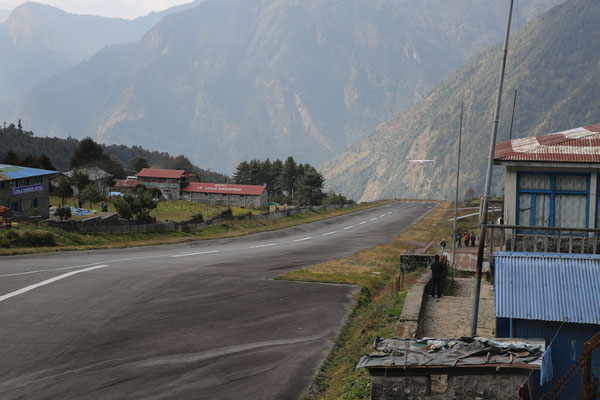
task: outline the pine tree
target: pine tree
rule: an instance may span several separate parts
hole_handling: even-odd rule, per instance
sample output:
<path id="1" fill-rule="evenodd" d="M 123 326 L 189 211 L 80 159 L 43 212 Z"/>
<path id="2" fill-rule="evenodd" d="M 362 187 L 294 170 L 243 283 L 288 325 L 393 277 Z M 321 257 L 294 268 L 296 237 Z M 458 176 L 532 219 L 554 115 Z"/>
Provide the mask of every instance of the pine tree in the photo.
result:
<path id="1" fill-rule="evenodd" d="M 3 161 L 4 164 L 13 165 L 19 165 L 19 158 L 17 154 L 11 148 L 6 154 Z"/>
<path id="2" fill-rule="evenodd" d="M 248 184 L 249 182 L 250 173 L 249 164 L 247 161 L 243 161 L 238 164 L 238 165 L 234 174 L 234 183 L 239 184 Z"/>

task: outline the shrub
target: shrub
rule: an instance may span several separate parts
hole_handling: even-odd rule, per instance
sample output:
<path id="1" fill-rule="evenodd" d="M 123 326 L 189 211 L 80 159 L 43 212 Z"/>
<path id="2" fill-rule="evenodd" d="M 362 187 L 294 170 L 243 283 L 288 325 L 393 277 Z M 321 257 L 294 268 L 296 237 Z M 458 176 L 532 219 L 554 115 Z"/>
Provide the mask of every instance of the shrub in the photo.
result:
<path id="1" fill-rule="evenodd" d="M 21 246 L 34 247 L 52 247 L 57 245 L 54 235 L 52 233 L 48 232 L 27 231 L 22 234 L 21 241 Z"/>
<path id="2" fill-rule="evenodd" d="M 202 214 L 200 213 L 198 213 L 191 216 L 191 222 L 197 223 L 201 223 L 204 222 L 204 218 Z"/>
<path id="3" fill-rule="evenodd" d="M 58 207 L 55 212 L 55 215 L 58 216 L 62 220 L 71 218 L 72 214 L 71 213 L 71 208 L 67 206 L 62 206 L 64 207 Z"/>

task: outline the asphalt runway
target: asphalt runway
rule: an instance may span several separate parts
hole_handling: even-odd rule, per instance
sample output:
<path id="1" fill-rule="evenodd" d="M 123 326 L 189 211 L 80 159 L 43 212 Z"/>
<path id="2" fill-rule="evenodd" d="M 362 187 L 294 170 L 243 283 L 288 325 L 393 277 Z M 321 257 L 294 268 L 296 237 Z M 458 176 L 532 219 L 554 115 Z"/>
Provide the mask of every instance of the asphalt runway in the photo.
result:
<path id="1" fill-rule="evenodd" d="M 205 241 L 176 245 L 4 257 L 0 257 L 0 399 L 298 399 L 310 385 L 318 367 L 327 354 L 348 316 L 356 287 L 349 286 L 277 281 L 269 279 L 284 272 L 326 260 L 338 258 L 391 240 L 435 207 L 435 203 L 399 202 L 386 206 L 283 230 L 229 239 Z"/>

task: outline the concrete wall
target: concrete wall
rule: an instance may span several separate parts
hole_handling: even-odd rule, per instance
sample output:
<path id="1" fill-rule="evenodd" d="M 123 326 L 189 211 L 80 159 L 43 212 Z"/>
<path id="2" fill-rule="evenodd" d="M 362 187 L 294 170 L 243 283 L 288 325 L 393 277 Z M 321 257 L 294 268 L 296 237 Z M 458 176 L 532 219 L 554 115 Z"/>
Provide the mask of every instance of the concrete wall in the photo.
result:
<path id="1" fill-rule="evenodd" d="M 28 215 L 30 207 L 32 209 L 32 201 L 37 198 L 38 204 L 38 211 L 40 216 L 44 218 L 49 218 L 49 176 L 43 176 L 42 179 L 43 191 L 34 192 L 16 195 L 12 195 L 12 187 L 11 183 L 16 181 L 15 186 L 18 187 L 33 185 L 37 184 L 39 181 L 39 177 L 28 178 L 29 182 L 28 184 L 22 179 L 10 181 L 4 181 L 0 185 L 0 204 L 10 210 L 13 202 L 19 202 L 19 212 L 13 213 L 16 215 Z"/>
<path id="2" fill-rule="evenodd" d="M 422 376 L 372 376 L 371 399 L 404 400 L 410 399 L 415 400 L 425 399 L 432 400 L 496 400 L 515 399 L 520 387 L 527 379 L 527 375 L 523 373 L 502 374 L 496 373 L 489 374 L 441 375 L 434 374 Z"/>

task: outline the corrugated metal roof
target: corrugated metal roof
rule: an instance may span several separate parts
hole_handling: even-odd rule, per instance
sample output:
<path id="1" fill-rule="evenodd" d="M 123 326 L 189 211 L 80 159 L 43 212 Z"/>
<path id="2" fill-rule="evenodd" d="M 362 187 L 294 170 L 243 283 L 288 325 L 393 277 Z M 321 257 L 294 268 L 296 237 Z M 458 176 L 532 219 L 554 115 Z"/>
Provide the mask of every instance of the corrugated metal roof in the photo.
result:
<path id="1" fill-rule="evenodd" d="M 561 162 L 584 163 L 595 163 L 600 162 L 600 124 L 596 124 L 541 136 L 517 139 L 510 141 L 498 143 L 494 155 L 495 161 L 517 161 L 540 162 Z"/>
<path id="2" fill-rule="evenodd" d="M 178 179 L 184 176 L 192 176 L 192 174 L 188 174 L 186 171 L 182 170 L 155 169 L 148 168 L 143 168 L 137 175 L 138 177 L 159 178 Z"/>
<path id="3" fill-rule="evenodd" d="M 118 180 L 116 181 L 114 186 L 112 187 L 122 187 L 133 188 L 135 187 L 140 183 L 136 180 L 128 179 L 124 179 L 122 180 Z"/>
<path id="4" fill-rule="evenodd" d="M 4 164 L 0 164 L 0 181 L 4 181 L 27 178 L 39 176 L 50 175 L 59 173 L 57 171 L 53 171 L 33 168 L 18 166 Z"/>
<path id="5" fill-rule="evenodd" d="M 547 253 L 503 252 L 496 252 L 495 257 L 495 305 L 497 317 L 551 321 L 566 321 L 580 323 L 600 324 L 600 255 Z"/>
<path id="6" fill-rule="evenodd" d="M 221 184 L 220 184 L 192 182 L 182 190 L 185 192 L 214 193 L 228 194 L 249 195 L 261 195 L 266 190 L 266 186 L 250 185 Z"/>

